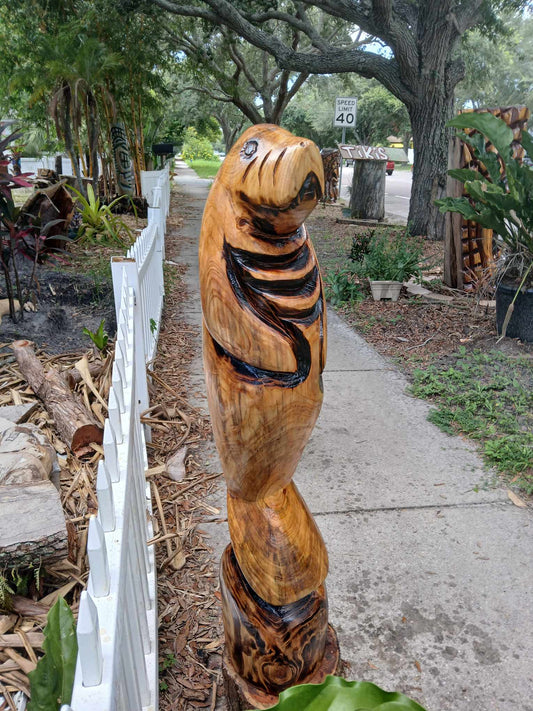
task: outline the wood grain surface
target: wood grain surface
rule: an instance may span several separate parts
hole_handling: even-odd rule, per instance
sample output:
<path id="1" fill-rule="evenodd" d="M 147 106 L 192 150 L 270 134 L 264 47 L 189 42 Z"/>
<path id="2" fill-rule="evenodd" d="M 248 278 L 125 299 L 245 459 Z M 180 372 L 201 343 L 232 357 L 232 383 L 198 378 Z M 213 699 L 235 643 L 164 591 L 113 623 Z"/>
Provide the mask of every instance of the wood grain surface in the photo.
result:
<path id="1" fill-rule="evenodd" d="M 328 563 L 324 543 L 308 509 L 291 480 L 322 406 L 322 379 L 326 350 L 326 316 L 322 282 L 316 256 L 303 222 L 323 193 L 323 170 L 321 157 L 314 143 L 294 136 L 277 126 L 260 125 L 249 128 L 229 152 L 211 188 L 204 212 L 200 243 L 200 284 L 203 315 L 204 364 L 208 400 L 214 435 L 228 489 L 228 521 L 233 547 L 223 556 L 221 579 L 227 649 L 234 669 L 247 682 L 273 694 L 310 674 L 323 658 L 327 633 L 327 605 L 324 584 Z"/>
<path id="2" fill-rule="evenodd" d="M 257 594 L 275 606 L 295 602 L 318 588 L 327 575 L 328 561 L 324 542 L 313 518 L 295 486 L 291 484 L 265 499 L 252 502 L 228 494 L 228 523 L 234 551 L 240 567 L 247 581 Z"/>
<path id="3" fill-rule="evenodd" d="M 230 545 L 223 554 L 221 565 L 221 588 L 224 625 L 226 636 L 226 648 L 234 668 L 239 675 L 258 687 L 275 694 L 297 683 L 302 678 L 312 673 L 323 657 L 327 634 L 327 598 L 324 586 L 292 604 L 280 606 L 270 605 L 256 595 L 242 574 Z"/>

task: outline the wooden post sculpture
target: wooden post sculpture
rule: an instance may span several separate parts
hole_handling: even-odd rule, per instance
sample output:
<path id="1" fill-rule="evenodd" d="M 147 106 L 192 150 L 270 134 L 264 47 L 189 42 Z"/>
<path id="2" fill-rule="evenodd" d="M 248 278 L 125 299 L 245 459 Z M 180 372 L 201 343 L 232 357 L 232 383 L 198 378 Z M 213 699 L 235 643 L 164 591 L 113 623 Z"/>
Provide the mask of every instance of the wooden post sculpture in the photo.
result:
<path id="1" fill-rule="evenodd" d="M 211 188 L 203 218 L 200 245 L 200 280 L 204 325 L 204 359 L 209 407 L 216 441 L 228 489 L 228 518 L 231 541 L 221 561 L 221 589 L 226 640 L 225 671 L 230 708 L 267 708 L 284 688 L 306 681 L 321 681 L 327 673 L 334 673 L 338 662 L 338 648 L 333 630 L 327 625 L 327 601 L 324 583 L 328 565 L 325 545 L 310 513 L 291 479 L 316 420 L 322 403 L 322 374 L 326 350 L 326 316 L 322 285 L 316 257 L 303 222 L 323 193 L 323 174 L 321 156 L 312 141 L 298 138 L 275 125 L 258 125 L 247 130 L 229 152 Z"/>
<path id="2" fill-rule="evenodd" d="M 320 151 L 322 157 L 324 173 L 324 186 L 323 203 L 327 202 L 332 203 L 336 202 L 339 196 L 339 182 L 340 160 L 340 150 L 332 148 L 325 148 Z"/>

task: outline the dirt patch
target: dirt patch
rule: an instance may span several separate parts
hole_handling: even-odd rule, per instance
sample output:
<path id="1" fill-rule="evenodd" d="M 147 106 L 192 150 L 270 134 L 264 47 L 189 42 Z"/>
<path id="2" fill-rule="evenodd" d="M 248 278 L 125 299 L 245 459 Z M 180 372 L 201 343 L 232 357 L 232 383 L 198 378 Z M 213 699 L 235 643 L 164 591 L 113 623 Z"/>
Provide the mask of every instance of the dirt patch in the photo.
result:
<path id="1" fill-rule="evenodd" d="M 35 279 L 31 285 L 29 300 L 36 310 L 25 312 L 21 321 L 13 323 L 8 315 L 4 316 L 0 324 L 0 342 L 7 343 L 23 338 L 32 341 L 52 355 L 86 349 L 92 345 L 91 339 L 83 333 L 84 327 L 95 333 L 103 319 L 105 331 L 111 339 L 116 334 L 116 323 L 110 262 L 112 256 L 125 254 L 128 244 L 126 237 L 124 243 L 110 246 L 98 243 L 70 243 L 67 251 L 59 257 L 38 266 Z M 20 264 L 19 270 L 24 293 L 30 282 L 32 264 L 24 259 Z M 126 215 L 122 218 L 131 230 L 134 239 L 147 222 Z M 7 297 L 4 279 L 0 277 L 0 300 Z"/>
<path id="2" fill-rule="evenodd" d="M 104 319 L 104 327 L 110 338 L 116 334 L 116 324 L 112 285 L 110 279 L 96 281 L 92 276 L 56 270 L 43 270 L 39 275 L 40 290 L 34 295 L 36 312 L 25 312 L 22 321 L 14 324 L 8 316 L 4 316 L 0 325 L 0 340 L 6 343 L 23 338 L 34 342 L 51 354 L 57 354 L 86 349 L 91 346 L 91 339 L 82 333 L 85 327 L 93 332 L 97 330 L 100 323 Z M 0 294 L 0 298 L 5 298 L 5 289 Z"/>

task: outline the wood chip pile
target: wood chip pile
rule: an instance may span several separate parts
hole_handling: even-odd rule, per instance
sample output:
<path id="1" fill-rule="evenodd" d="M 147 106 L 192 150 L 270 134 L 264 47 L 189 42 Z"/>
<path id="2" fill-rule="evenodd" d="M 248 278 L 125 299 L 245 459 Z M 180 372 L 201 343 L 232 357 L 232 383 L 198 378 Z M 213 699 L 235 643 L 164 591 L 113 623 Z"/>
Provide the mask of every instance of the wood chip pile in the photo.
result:
<path id="1" fill-rule="evenodd" d="M 13 694 L 20 690 L 29 695 L 28 673 L 34 669 L 38 659 L 42 655 L 43 629 L 48 611 L 59 596 L 65 596 L 76 616 L 81 589 L 85 588 L 87 577 L 86 543 L 89 517 L 97 511 L 95 487 L 97 464 L 103 453 L 99 445 L 89 445 L 74 455 L 60 437 L 50 416 L 22 375 L 8 344 L 0 344 L 0 406 L 35 402 L 36 406 L 27 421 L 34 424 L 46 435 L 56 451 L 60 468 L 60 494 L 65 516 L 68 535 L 68 558 L 50 564 L 36 559 L 32 569 L 22 570 L 6 567 L 0 571 L 0 694 L 4 696 L 4 708 L 15 708 Z M 37 356 L 46 370 L 52 368 L 62 375 L 80 395 L 87 408 L 102 424 L 107 413 L 105 407 L 111 379 L 112 352 L 103 359 L 93 351 L 48 357 L 46 353 L 38 350 Z"/>
<path id="2" fill-rule="evenodd" d="M 175 198 L 171 202 L 170 227 L 166 242 L 167 270 L 165 310 L 154 369 L 152 401 L 158 404 L 147 413 L 152 429 L 152 442 L 148 446 L 155 515 L 154 530 L 161 541 L 157 548 L 159 609 L 160 711 L 204 709 L 215 709 L 222 693 L 220 671 L 223 639 L 218 578 L 207 536 L 202 529 L 202 523 L 220 518 L 220 511 L 205 502 L 220 483 L 221 474 L 207 473 L 203 461 L 204 444 L 212 439 L 208 417 L 190 404 L 189 366 L 198 349 L 200 340 L 197 330 L 184 321 L 181 311 L 186 294 L 182 276 L 185 270 L 178 265 L 180 216 L 185 210 Z"/>

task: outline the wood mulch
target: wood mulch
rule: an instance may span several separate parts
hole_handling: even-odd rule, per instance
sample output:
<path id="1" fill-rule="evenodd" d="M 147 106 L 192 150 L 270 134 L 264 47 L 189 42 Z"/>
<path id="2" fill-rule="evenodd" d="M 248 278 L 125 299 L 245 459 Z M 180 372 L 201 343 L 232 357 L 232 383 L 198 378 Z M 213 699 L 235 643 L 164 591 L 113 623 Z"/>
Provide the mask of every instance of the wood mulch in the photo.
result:
<path id="1" fill-rule="evenodd" d="M 149 447 L 150 467 L 156 471 L 176 452 L 182 452 L 186 448 L 184 469 L 181 481 L 174 481 L 162 474 L 157 474 L 150 480 L 157 485 L 161 505 L 154 507 L 158 513 L 157 527 L 160 534 L 174 536 L 158 546 L 157 554 L 158 572 L 159 619 L 160 711 L 204 709 L 215 709 L 221 700 L 222 690 L 220 669 L 223 643 L 218 575 L 202 524 L 221 512 L 205 502 L 220 484 L 221 475 L 207 472 L 201 457 L 204 443 L 212 439 L 208 416 L 190 404 L 189 379 L 189 366 L 198 349 L 199 337 L 197 330 L 184 320 L 182 310 L 187 294 L 182 277 L 185 269 L 177 264 L 179 249 L 179 227 L 188 208 L 175 199 L 171 202 L 171 226 L 166 239 L 166 255 L 171 265 L 166 266 L 166 295 L 164 315 L 154 367 L 154 390 L 151 401 L 157 403 L 162 422 L 152 424 L 152 441 Z M 163 510 L 165 523 L 160 519 Z"/>
<path id="2" fill-rule="evenodd" d="M 16 709 L 13 697 L 19 690 L 29 695 L 28 673 L 34 669 L 38 659 L 42 654 L 43 632 L 47 612 L 59 596 L 66 597 L 76 617 L 81 592 L 86 586 L 88 574 L 86 548 L 89 517 L 97 512 L 97 502 L 95 488 L 97 464 L 103 453 L 101 447 L 94 445 L 89 446 L 77 456 L 62 442 L 53 422 L 41 402 L 26 383 L 10 350 L 9 344 L 0 344 L 0 405 L 18 405 L 35 402 L 37 406 L 27 421 L 35 424 L 49 439 L 56 451 L 60 468 L 60 495 L 65 515 L 68 537 L 68 557 L 52 564 L 36 561 L 33 570 L 0 569 L 3 586 L 3 601 L 0 605 L 0 693 L 4 698 L 5 708 Z M 94 350 L 50 356 L 40 349 L 37 354 L 45 368 L 54 368 L 63 373 L 73 372 L 76 363 L 85 359 L 91 364 L 101 364 L 100 372 L 93 379 L 93 383 L 101 398 L 106 402 L 111 381 L 112 351 L 103 359 Z M 87 406 L 102 423 L 107 413 L 85 380 L 81 380 L 75 388 Z"/>

